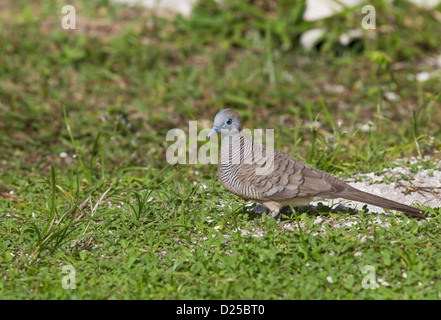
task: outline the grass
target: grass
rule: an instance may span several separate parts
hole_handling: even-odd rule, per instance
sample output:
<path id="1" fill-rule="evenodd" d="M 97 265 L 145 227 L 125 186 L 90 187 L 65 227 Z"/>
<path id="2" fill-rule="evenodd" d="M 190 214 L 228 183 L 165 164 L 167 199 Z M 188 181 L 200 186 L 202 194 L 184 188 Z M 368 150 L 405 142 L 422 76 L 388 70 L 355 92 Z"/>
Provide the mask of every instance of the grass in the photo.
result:
<path id="1" fill-rule="evenodd" d="M 216 176 L 216 165 L 168 165 L 165 160 L 167 131 L 177 127 L 188 133 L 188 121 L 197 119 L 201 129 L 209 126 L 218 109 L 231 106 L 241 113 L 247 128 L 275 128 L 277 148 L 340 177 L 351 177 L 357 172 L 371 172 L 394 166 L 396 158 L 431 155 L 431 159 L 409 167 L 414 171 L 428 168 L 436 170 L 441 148 L 439 78 L 433 63 L 441 38 L 437 30 L 440 11 L 421 10 L 406 2 L 372 1 L 377 10 L 377 37 L 347 48 L 336 45 L 337 34 L 360 24 L 359 7 L 317 23 L 301 21 L 304 4 L 301 0 L 289 11 L 284 1 L 226 1 L 223 10 L 210 0 L 198 6 L 191 17 L 153 15 L 143 8 L 129 8 L 106 1 L 71 1 L 77 10 L 77 30 L 61 29 L 61 1 L 6 1 L 0 5 L 0 271 L 0 299 L 439 299 L 441 294 L 439 208 L 424 207 L 433 218 L 421 221 L 404 217 L 333 212 L 327 207 L 310 208 L 277 221 L 256 215 L 248 203 L 225 191 Z M 313 27 L 327 25 L 329 32 L 319 51 L 305 52 L 298 44 L 301 33 Z M 63 289 L 64 266 L 74 266 L 76 289 Z M 377 280 L 375 289 L 363 289 L 363 283 L 366 267 L 372 266 Z M 420 83 L 414 75 L 429 71 L 431 79 Z"/>

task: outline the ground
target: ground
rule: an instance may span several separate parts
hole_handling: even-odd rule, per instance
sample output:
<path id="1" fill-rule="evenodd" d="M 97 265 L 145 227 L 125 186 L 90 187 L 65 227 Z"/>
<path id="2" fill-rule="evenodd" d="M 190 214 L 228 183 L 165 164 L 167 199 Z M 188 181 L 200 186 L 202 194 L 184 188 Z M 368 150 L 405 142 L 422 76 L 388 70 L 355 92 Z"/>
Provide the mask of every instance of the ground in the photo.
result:
<path id="1" fill-rule="evenodd" d="M 61 27 L 63 1 L 9 0 L 0 3 L 0 269 L 0 294 L 3 299 L 417 299 L 441 297 L 440 211 L 439 198 L 441 116 L 439 96 L 440 58 L 439 9 L 421 9 L 406 2 L 372 1 L 377 13 L 377 29 L 346 48 L 337 42 L 343 31 L 360 27 L 361 11 L 356 8 L 319 22 L 302 22 L 302 1 L 286 9 L 284 1 L 226 1 L 220 6 L 210 0 L 198 6 L 189 18 L 167 14 L 154 15 L 147 9 L 116 4 L 109 1 L 70 1 L 76 9 L 76 29 L 66 30 Z M 199 129 L 209 128 L 218 109 L 232 107 L 240 113 L 247 128 L 275 129 L 276 147 L 316 167 L 374 191 L 385 184 L 401 201 L 424 209 L 430 217 L 422 221 L 375 208 L 353 210 L 352 204 L 320 203 L 288 213 L 277 220 L 255 213 L 254 205 L 225 191 L 217 178 L 215 165 L 166 163 L 167 132 L 176 127 L 188 134 L 189 121 L 198 121 Z M 320 46 L 308 52 L 298 44 L 302 32 L 325 25 L 330 29 Z"/>

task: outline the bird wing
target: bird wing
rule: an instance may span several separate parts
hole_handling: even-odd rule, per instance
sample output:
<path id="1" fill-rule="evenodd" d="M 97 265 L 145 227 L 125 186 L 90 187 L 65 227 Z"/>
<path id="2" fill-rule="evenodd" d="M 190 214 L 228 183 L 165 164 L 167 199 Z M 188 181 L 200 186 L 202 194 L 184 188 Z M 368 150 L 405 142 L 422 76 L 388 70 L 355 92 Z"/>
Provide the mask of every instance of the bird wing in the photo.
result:
<path id="1" fill-rule="evenodd" d="M 272 166 L 268 165 L 272 154 L 264 151 L 265 156 L 255 155 L 254 160 L 252 164 L 243 164 L 238 171 L 238 175 L 244 186 L 248 186 L 258 196 L 252 198 L 262 200 L 281 201 L 296 198 L 304 198 L 321 195 L 332 195 L 340 192 L 345 189 L 345 183 L 323 171 L 316 169 L 285 153 L 271 149 L 274 153 L 273 162 Z M 266 150 L 270 149 L 263 146 Z"/>

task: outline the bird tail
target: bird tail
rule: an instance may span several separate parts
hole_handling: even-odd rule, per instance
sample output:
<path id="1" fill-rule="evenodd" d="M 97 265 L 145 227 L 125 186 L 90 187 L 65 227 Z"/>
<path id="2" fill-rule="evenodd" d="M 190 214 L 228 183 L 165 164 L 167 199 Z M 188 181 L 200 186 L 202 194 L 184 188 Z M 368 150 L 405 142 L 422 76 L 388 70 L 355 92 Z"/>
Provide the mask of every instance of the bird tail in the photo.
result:
<path id="1" fill-rule="evenodd" d="M 352 188 L 343 191 L 337 194 L 338 197 L 341 197 L 349 200 L 362 202 L 387 209 L 401 211 L 407 215 L 422 218 L 426 217 L 423 210 L 411 207 L 391 200 Z"/>

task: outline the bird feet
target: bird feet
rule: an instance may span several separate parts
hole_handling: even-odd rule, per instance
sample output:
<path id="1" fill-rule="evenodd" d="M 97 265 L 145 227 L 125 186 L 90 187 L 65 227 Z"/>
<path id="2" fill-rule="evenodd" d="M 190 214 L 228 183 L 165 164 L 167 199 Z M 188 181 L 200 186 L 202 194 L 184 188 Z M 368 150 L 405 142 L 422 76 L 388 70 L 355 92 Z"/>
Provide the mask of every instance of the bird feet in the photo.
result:
<path id="1" fill-rule="evenodd" d="M 264 213 L 269 211 L 270 210 L 266 207 L 260 204 L 259 204 L 254 208 L 251 210 L 256 214 L 261 215 Z M 280 210 L 276 212 L 275 211 L 271 211 L 268 213 L 268 217 L 275 218 L 277 218 L 279 215 L 280 214 Z M 259 218 L 260 223 L 262 219 L 263 218 Z"/>
<path id="2" fill-rule="evenodd" d="M 270 217 L 275 219 L 276 218 L 279 216 L 280 212 L 279 210 L 278 212 L 274 212 L 270 214 Z"/>

